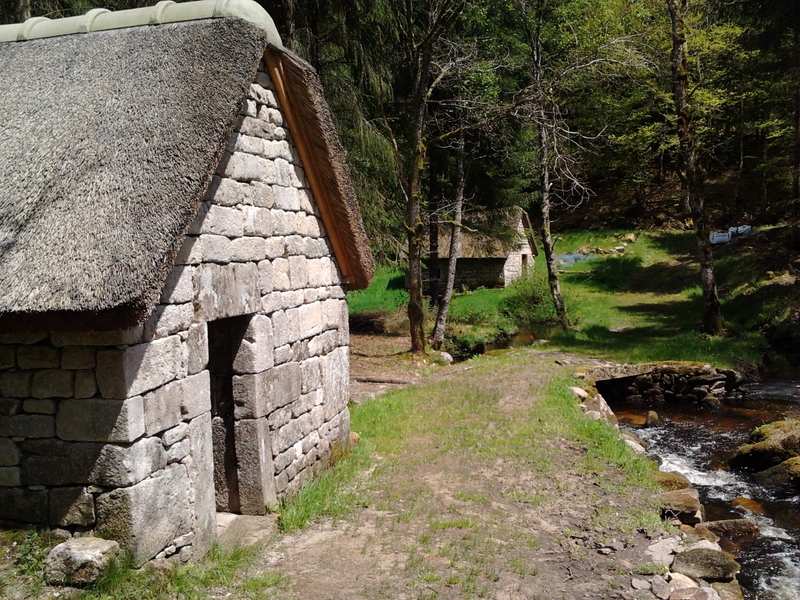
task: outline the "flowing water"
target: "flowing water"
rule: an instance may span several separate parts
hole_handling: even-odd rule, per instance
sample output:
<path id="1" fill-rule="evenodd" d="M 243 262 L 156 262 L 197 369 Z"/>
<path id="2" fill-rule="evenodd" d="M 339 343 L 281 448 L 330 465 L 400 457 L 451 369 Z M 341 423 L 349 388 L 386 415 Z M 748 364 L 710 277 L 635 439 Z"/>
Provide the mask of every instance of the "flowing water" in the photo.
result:
<path id="1" fill-rule="evenodd" d="M 760 525 L 760 535 L 754 538 L 725 540 L 721 542 L 724 549 L 734 554 L 742 566 L 739 580 L 749 600 L 800 600 L 800 496 L 783 494 L 759 485 L 749 474 L 730 471 L 727 465 L 736 448 L 745 443 L 753 429 L 761 424 L 785 418 L 800 418 L 800 378 L 796 375 L 777 378 L 760 385 L 751 385 L 751 393 L 743 397 L 725 400 L 722 410 L 711 412 L 700 407 L 682 404 L 609 402 L 623 426 L 627 426 L 648 443 L 648 450 L 662 460 L 661 470 L 678 472 L 686 476 L 699 491 L 706 510 L 706 520 L 717 520 L 750 517 Z M 656 427 L 642 428 L 648 410 L 655 410 L 661 418 L 662 425 Z"/>

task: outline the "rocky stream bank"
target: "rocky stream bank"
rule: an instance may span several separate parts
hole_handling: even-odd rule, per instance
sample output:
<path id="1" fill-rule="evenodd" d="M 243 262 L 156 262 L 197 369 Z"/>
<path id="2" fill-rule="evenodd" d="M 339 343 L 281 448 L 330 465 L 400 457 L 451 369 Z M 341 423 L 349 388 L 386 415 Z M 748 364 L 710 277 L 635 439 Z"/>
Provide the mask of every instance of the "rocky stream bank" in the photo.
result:
<path id="1" fill-rule="evenodd" d="M 723 599 L 763 597 L 740 587 L 736 577 L 741 565 L 735 560 L 746 545 L 759 537 L 759 523 L 753 517 L 707 520 L 699 490 L 686 477 L 663 466 L 655 478 L 664 491 L 657 495 L 662 517 L 681 533 L 660 541 L 648 550 L 655 562 L 669 568 L 667 575 L 632 582 L 632 588 L 649 590 L 659 598 L 719 598 Z M 636 424 L 643 428 L 660 426 L 662 418 L 654 408 L 661 406 L 689 405 L 694 410 L 712 413 L 722 412 L 724 403 L 740 401 L 747 396 L 746 378 L 736 371 L 689 363 L 665 363 L 654 365 L 602 365 L 579 374 L 587 380 L 585 388 L 571 388 L 589 417 L 605 420 L 618 429 L 618 419 L 598 389 L 627 406 L 640 406 L 641 420 Z M 754 430 L 748 443 L 737 448 L 725 468 L 755 472 L 755 479 L 762 485 L 786 496 L 800 492 L 800 420 L 788 419 L 766 424 Z M 630 430 L 621 430 L 621 435 L 633 450 L 642 454 L 648 453 L 647 442 Z M 746 514 L 760 513 L 764 507 L 749 497 L 740 497 L 732 502 Z M 700 589 L 683 588 L 684 583 Z M 695 435 L 704 436 L 707 432 L 700 430 Z M 783 594 L 765 598 L 784 598 Z"/>

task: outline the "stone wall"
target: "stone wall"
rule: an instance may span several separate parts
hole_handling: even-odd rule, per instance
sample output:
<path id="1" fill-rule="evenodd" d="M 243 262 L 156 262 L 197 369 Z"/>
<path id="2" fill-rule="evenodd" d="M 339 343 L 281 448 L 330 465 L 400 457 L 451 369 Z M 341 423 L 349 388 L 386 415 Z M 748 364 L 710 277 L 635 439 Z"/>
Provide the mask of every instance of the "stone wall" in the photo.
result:
<path id="1" fill-rule="evenodd" d="M 157 556 L 187 559 L 206 553 L 215 536 L 215 453 L 220 451 L 211 434 L 214 415 L 209 367 L 209 322 L 243 315 L 246 327 L 231 359 L 232 425 L 241 513 L 262 514 L 275 499 L 295 490 L 340 451 L 349 438 L 347 309 L 339 271 L 268 76 L 260 69 L 242 108 L 241 119 L 195 221 L 190 227 L 158 304 L 143 326 L 116 332 L 42 331 L 0 335 L 0 520 L 13 525 L 30 524 L 59 528 L 76 535 L 91 533 L 120 541 L 138 564 Z"/>
<path id="2" fill-rule="evenodd" d="M 458 259 L 454 286 L 456 290 L 465 287 L 469 289 L 476 289 L 480 287 L 495 288 L 506 287 L 521 276 L 525 270 L 534 268 L 534 256 L 520 217 L 516 228 L 519 239 L 519 246 L 517 250 L 508 253 L 506 257 L 466 257 Z M 437 271 L 440 289 L 444 289 L 447 280 L 448 264 L 448 258 L 439 258 Z M 422 277 L 424 281 L 430 281 L 431 275 L 427 263 L 423 269 Z"/>
<path id="3" fill-rule="evenodd" d="M 522 270 L 522 253 L 511 253 L 507 259 L 499 258 L 458 258 L 456 276 L 454 285 L 456 290 L 462 287 L 473 289 L 480 287 L 494 288 L 505 287 L 521 276 Z M 446 283 L 448 264 L 448 259 L 439 259 L 439 279 L 440 289 L 443 289 Z M 427 268 L 423 270 L 423 277 L 426 281 L 429 276 Z M 529 264 L 533 268 L 533 261 L 531 256 Z"/>
<path id="4" fill-rule="evenodd" d="M 613 402 L 653 403 L 664 402 L 676 402 L 701 403 L 713 408 L 719 406 L 720 397 L 733 393 L 744 380 L 741 374 L 731 369 L 719 368 L 693 363 L 664 363 L 645 365 L 631 365 L 632 373 L 628 374 L 623 366 L 611 373 L 600 370 L 593 374 L 597 389 L 608 399 Z"/>

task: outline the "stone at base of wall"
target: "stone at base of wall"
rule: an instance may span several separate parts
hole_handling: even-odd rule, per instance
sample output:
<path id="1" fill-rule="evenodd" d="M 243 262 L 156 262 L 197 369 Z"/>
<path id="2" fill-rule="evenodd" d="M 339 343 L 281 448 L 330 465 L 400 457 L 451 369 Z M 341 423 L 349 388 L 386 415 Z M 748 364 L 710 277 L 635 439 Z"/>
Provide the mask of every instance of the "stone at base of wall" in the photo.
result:
<path id="1" fill-rule="evenodd" d="M 155 556 L 178 536 L 190 532 L 189 476 L 184 465 L 177 464 L 168 466 L 162 474 L 151 477 L 131 487 L 116 489 L 97 498 L 97 534 L 103 537 L 118 540 L 123 548 L 131 554 L 134 565 L 140 566 Z"/>

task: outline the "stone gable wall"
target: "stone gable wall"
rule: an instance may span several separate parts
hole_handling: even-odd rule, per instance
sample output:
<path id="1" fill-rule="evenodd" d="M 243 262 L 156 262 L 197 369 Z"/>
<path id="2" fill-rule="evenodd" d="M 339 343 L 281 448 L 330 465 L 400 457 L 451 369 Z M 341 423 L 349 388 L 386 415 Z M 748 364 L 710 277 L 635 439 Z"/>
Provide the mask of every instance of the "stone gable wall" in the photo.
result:
<path id="1" fill-rule="evenodd" d="M 32 332 L 0 335 L 0 521 L 58 528 L 76 535 L 90 533 L 119 540 L 139 564 L 156 556 L 186 559 L 206 553 L 215 536 L 215 503 L 208 331 L 208 321 L 249 314 L 247 329 L 232 364 L 236 448 L 242 512 L 261 515 L 276 498 L 294 491 L 341 450 L 349 438 L 347 308 L 339 270 L 271 84 L 262 66 L 241 109 L 241 118 L 194 223 L 190 227 L 158 304 L 143 326 L 119 332 Z"/>

